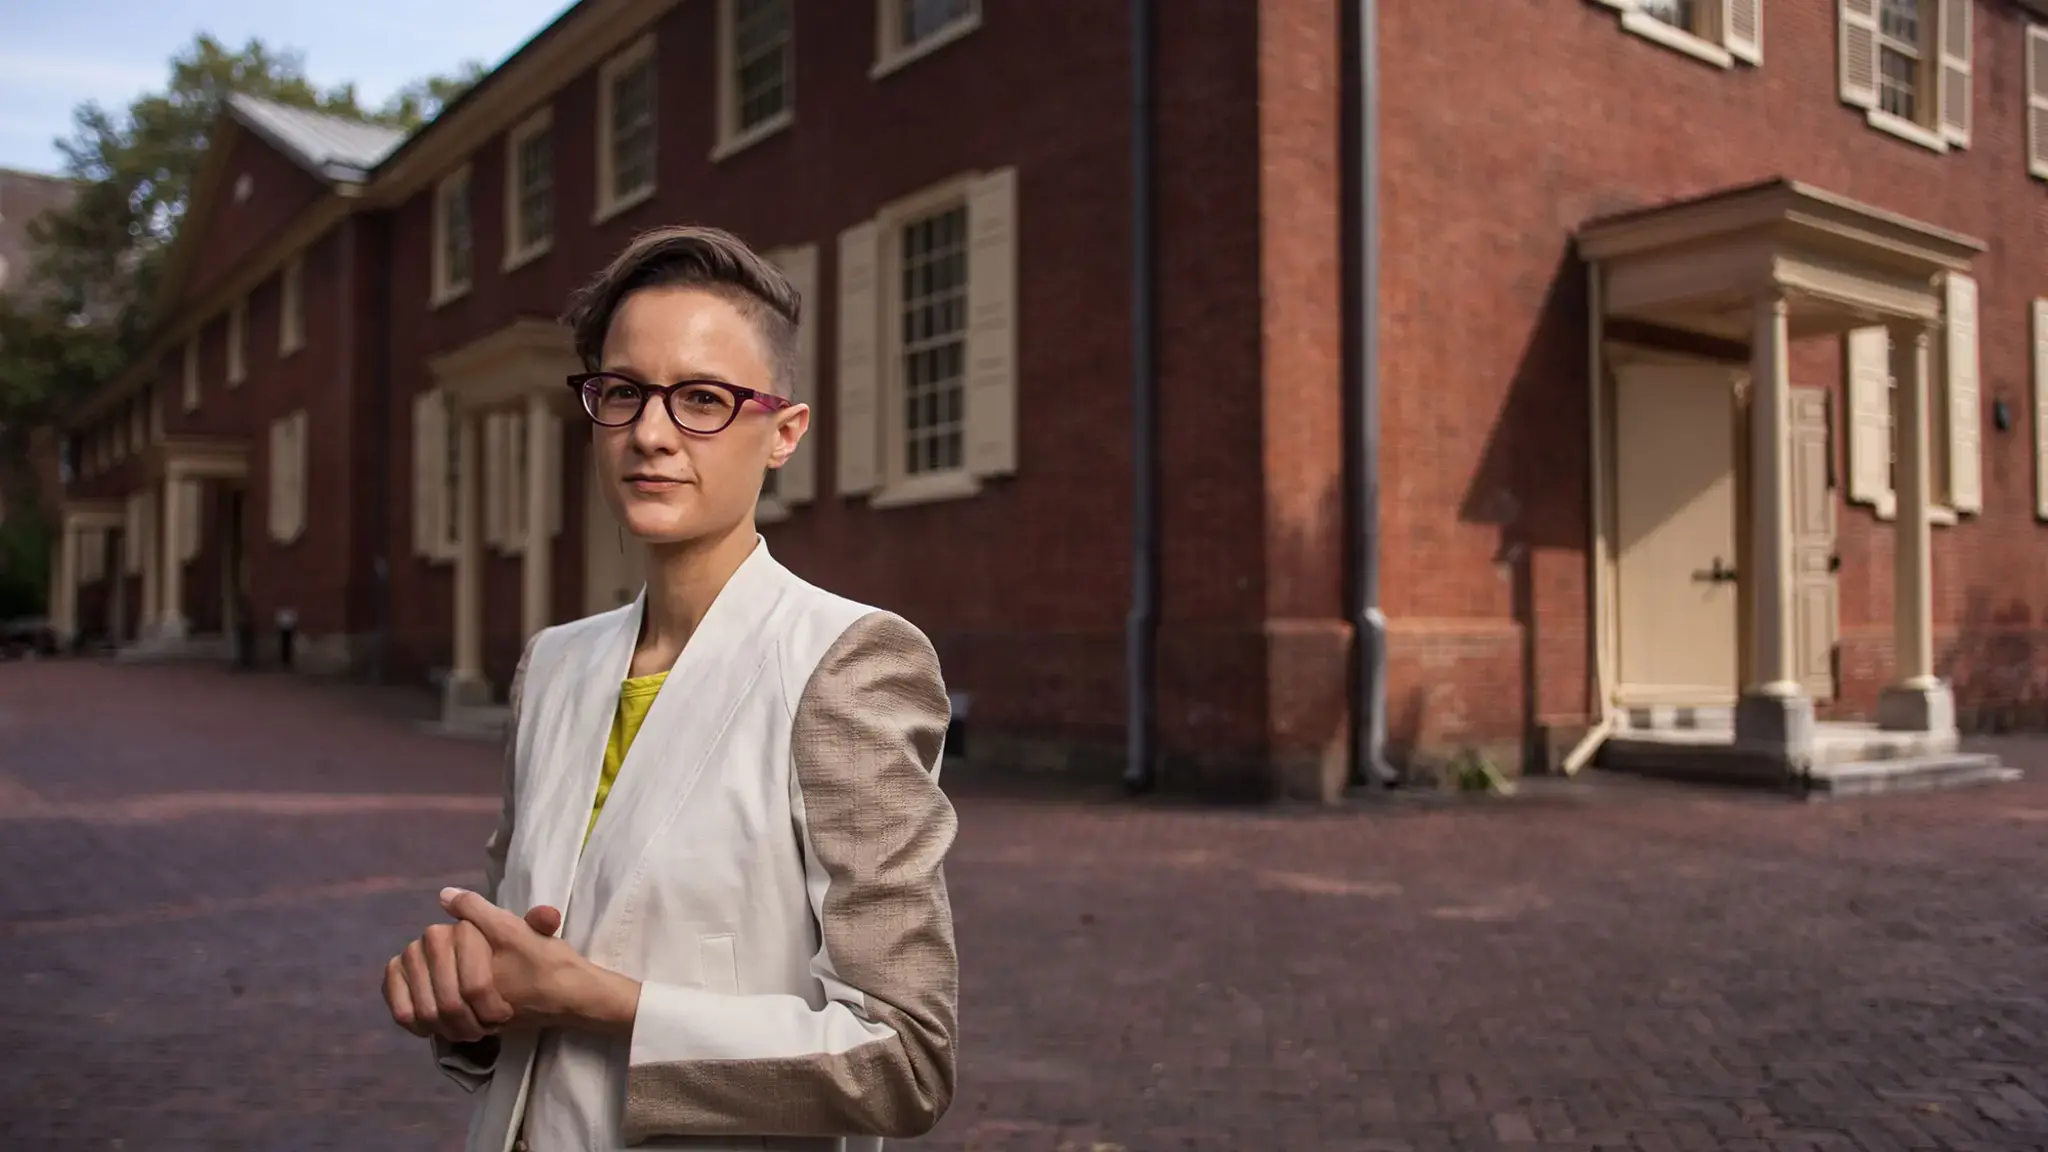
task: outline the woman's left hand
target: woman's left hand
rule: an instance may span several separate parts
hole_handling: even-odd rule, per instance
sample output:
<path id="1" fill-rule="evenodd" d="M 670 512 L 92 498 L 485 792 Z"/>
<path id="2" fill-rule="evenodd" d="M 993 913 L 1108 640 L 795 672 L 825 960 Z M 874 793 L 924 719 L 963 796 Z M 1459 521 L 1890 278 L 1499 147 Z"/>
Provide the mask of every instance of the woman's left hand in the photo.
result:
<path id="1" fill-rule="evenodd" d="M 552 908 L 536 907 L 524 917 L 494 905 L 477 892 L 449 887 L 439 894 L 443 908 L 450 914 L 475 926 L 491 947 L 494 991 L 514 1009 L 514 1023 L 597 1031 L 630 1033 L 639 995 L 639 982 L 591 963 L 560 937 L 536 930 L 535 924 L 561 925 L 561 914 Z"/>

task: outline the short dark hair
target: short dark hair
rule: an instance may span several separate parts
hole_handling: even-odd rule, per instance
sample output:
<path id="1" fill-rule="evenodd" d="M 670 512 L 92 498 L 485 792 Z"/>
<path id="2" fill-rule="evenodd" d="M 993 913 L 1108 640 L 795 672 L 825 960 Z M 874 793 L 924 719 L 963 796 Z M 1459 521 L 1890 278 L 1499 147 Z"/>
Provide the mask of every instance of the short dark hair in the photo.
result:
<path id="1" fill-rule="evenodd" d="M 722 296 L 755 324 L 768 359 L 775 391 L 784 396 L 793 395 L 798 369 L 798 331 L 802 302 L 797 291 L 781 271 L 731 232 L 706 226 L 680 225 L 652 229 L 637 236 L 594 279 L 573 293 L 563 321 L 573 329 L 575 350 L 588 371 L 600 368 L 603 347 L 616 311 L 629 294 L 643 288 L 680 285 L 698 287 Z"/>

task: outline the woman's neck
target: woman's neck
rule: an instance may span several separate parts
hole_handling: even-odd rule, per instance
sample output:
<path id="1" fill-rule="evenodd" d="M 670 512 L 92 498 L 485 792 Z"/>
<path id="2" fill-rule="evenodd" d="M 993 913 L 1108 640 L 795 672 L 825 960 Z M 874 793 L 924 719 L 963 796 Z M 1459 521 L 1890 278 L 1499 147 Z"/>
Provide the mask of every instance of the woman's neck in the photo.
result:
<path id="1" fill-rule="evenodd" d="M 648 675 L 669 669 L 694 633 L 716 598 L 758 543 L 752 524 L 742 523 L 733 532 L 715 539 L 648 545 L 646 603 L 640 636 L 633 659 L 632 676 Z"/>

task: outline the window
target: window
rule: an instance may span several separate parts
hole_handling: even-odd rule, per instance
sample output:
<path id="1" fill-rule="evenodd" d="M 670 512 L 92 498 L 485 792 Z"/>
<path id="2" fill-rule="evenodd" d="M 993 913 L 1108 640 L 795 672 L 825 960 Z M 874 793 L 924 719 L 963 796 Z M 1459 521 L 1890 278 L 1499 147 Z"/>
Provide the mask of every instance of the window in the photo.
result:
<path id="1" fill-rule="evenodd" d="M 1982 457 L 1976 284 L 1970 277 L 1950 273 L 1944 285 L 1944 314 L 1941 324 L 1931 332 L 1928 359 L 1930 497 L 1938 523 L 1954 523 L 1957 514 L 1982 511 Z M 1881 326 L 1853 330 L 1844 339 L 1844 362 L 1849 412 L 1850 500 L 1871 505 L 1881 519 L 1896 516 L 1897 471 L 1899 424 L 1890 334 Z"/>
<path id="2" fill-rule="evenodd" d="M 294 542 L 302 535 L 306 525 L 307 447 L 307 415 L 303 409 L 272 421 L 269 440 L 269 528 L 272 539 L 285 545 Z"/>
<path id="3" fill-rule="evenodd" d="M 651 34 L 606 63 L 600 71 L 597 220 L 604 220 L 651 197 L 656 179 L 656 87 L 653 56 L 654 42 Z"/>
<path id="4" fill-rule="evenodd" d="M 713 158 L 731 154 L 789 124 L 793 118 L 793 33 L 791 0 L 720 0 L 720 37 L 719 146 Z"/>
<path id="5" fill-rule="evenodd" d="M 839 440 L 839 489 L 844 496 L 872 492 L 878 507 L 973 495 L 985 478 L 1014 473 L 1017 453 L 1016 173 L 1006 169 L 947 183 L 884 209 L 878 218 L 847 230 L 840 237 L 838 388 L 835 415 Z"/>
<path id="6" fill-rule="evenodd" d="M 442 305 L 465 294 L 471 285 L 473 272 L 473 233 L 470 200 L 470 168 L 466 164 L 437 185 L 434 202 L 433 288 L 431 302 L 434 306 Z"/>
<path id="7" fill-rule="evenodd" d="M 974 31 L 981 23 L 980 0 L 877 0 L 877 57 L 871 75 L 880 76 L 922 57 Z"/>
<path id="8" fill-rule="evenodd" d="M 554 218 L 553 174 L 554 158 L 551 109 L 543 109 L 507 135 L 506 207 L 507 226 L 504 267 L 508 271 L 546 253 L 551 247 Z"/>
<path id="9" fill-rule="evenodd" d="M 1971 0 L 1838 0 L 1840 39 L 1840 97 L 1846 104 L 1863 109 L 1871 125 L 1937 151 L 1969 146 L 1971 135 Z"/>
<path id="10" fill-rule="evenodd" d="M 243 297 L 237 300 L 230 309 L 227 328 L 227 363 L 226 382 L 229 387 L 236 387 L 246 380 L 246 340 L 247 298 Z"/>
<path id="11" fill-rule="evenodd" d="M 303 273 L 304 263 L 302 254 L 293 257 L 284 268 L 280 280 L 280 355 L 289 355 L 301 349 L 306 341 L 303 310 Z"/>
<path id="12" fill-rule="evenodd" d="M 962 204 L 903 224 L 900 231 L 899 321 L 901 333 L 892 370 L 900 385 L 901 474 L 908 477 L 960 470 L 964 457 L 964 402 L 967 320 L 967 208 Z"/>
<path id="13" fill-rule="evenodd" d="M 1653 42 L 1724 68 L 1731 67 L 1738 60 L 1760 65 L 1762 48 L 1762 0 L 1595 0 L 1600 4 L 1620 11 L 1622 28 Z"/>
<path id="14" fill-rule="evenodd" d="M 2027 117 L 2026 122 L 2029 171 L 2034 178 L 2048 179 L 2048 26 L 2028 25 L 2025 34 L 2025 79 L 2027 94 Z"/>
<path id="15" fill-rule="evenodd" d="M 197 409 L 200 403 L 200 382 L 199 337 L 196 333 L 185 342 L 182 371 L 182 406 L 184 411 L 189 413 Z"/>

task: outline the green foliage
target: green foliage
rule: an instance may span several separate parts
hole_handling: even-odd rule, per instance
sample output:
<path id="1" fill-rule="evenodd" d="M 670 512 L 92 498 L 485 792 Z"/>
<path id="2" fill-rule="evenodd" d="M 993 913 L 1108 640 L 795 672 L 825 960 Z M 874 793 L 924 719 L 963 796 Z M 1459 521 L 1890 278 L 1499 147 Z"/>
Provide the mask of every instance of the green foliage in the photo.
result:
<path id="1" fill-rule="evenodd" d="M 52 534 L 47 526 L 34 516 L 12 516 L 0 525 L 0 622 L 17 617 L 46 615 L 47 589 L 51 565 Z"/>
<path id="2" fill-rule="evenodd" d="M 78 400 L 141 351 L 159 317 L 151 314 L 164 258 L 186 214 L 192 185 L 227 97 L 238 91 L 288 105 L 410 128 L 424 122 L 483 74 L 480 64 L 466 64 L 454 75 L 417 81 L 374 112 L 361 106 L 353 83 L 322 90 L 305 75 L 302 55 L 253 40 L 235 49 L 204 33 L 171 59 L 166 86 L 138 98 L 119 114 L 91 101 L 75 110 L 72 134 L 58 143 L 67 173 L 78 185 L 70 205 L 42 215 L 30 228 L 33 256 L 29 292 L 0 303 L 0 454 L 20 455 L 24 430 Z"/>

